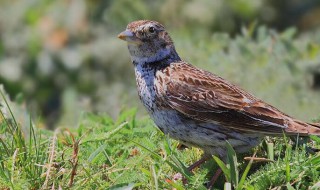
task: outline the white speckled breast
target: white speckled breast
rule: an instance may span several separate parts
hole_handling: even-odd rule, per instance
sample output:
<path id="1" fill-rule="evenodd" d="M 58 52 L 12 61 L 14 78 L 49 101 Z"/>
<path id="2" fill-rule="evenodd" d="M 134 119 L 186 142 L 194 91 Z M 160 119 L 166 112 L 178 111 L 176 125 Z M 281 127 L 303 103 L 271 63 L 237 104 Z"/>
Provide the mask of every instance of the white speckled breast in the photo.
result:
<path id="1" fill-rule="evenodd" d="M 156 108 L 155 107 L 155 98 L 156 96 L 154 86 L 154 78 L 155 80 L 154 73 L 155 71 L 152 69 L 148 68 L 144 68 L 140 65 L 137 65 L 135 68 L 136 81 L 137 85 L 138 94 L 143 104 L 147 109 L 149 113 Z"/>

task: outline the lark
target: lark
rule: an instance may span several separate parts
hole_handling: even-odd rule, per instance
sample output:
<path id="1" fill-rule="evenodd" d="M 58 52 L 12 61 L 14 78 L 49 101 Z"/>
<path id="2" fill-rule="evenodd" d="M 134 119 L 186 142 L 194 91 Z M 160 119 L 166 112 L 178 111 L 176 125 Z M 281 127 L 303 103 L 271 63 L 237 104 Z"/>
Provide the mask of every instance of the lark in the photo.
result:
<path id="1" fill-rule="evenodd" d="M 253 147 L 259 144 L 263 137 L 268 136 L 280 136 L 284 133 L 289 136 L 298 136 L 320 135 L 320 125 L 308 123 L 295 119 L 257 98 L 239 87 L 220 77 L 210 72 L 198 68 L 182 60 L 175 49 L 174 43 L 163 25 L 156 21 L 144 20 L 140 20 L 129 23 L 125 30 L 117 36 L 126 41 L 128 46 L 135 72 L 138 94 L 143 104 L 157 127 L 164 133 L 188 146 L 198 147 L 204 151 L 204 157 L 189 168 L 192 169 L 202 163 L 212 155 L 216 155 L 225 161 L 226 155 L 226 140 L 232 145 L 237 153 L 243 153 L 248 151 Z"/>

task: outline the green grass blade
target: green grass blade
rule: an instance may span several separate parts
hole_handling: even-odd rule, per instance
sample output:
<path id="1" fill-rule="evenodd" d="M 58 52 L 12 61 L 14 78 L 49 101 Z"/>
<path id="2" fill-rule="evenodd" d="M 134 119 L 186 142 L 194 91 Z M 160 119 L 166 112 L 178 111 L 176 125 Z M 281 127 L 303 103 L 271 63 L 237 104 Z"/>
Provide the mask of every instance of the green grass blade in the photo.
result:
<path id="1" fill-rule="evenodd" d="M 133 143 L 142 148 L 150 153 L 151 153 L 151 155 L 155 157 L 157 159 L 161 160 L 162 158 L 162 157 L 150 149 L 141 144 L 134 141 L 130 141 Z"/>
<path id="2" fill-rule="evenodd" d="M 244 173 L 242 175 L 239 183 L 236 189 L 239 190 L 241 190 L 243 185 L 245 181 L 249 171 L 251 167 L 253 162 L 253 158 L 255 157 L 255 153 L 254 155 L 250 160 L 248 164 L 245 169 Z"/>
<path id="3" fill-rule="evenodd" d="M 98 186 L 100 187 L 102 185 L 92 176 L 94 175 L 90 174 L 90 172 L 85 168 L 88 168 L 88 166 L 84 164 L 82 165 L 82 169 L 85 173 L 88 179 L 92 181 Z"/>
<path id="4" fill-rule="evenodd" d="M 158 177 L 157 177 L 154 165 L 151 165 L 151 168 L 152 180 L 154 184 L 154 186 L 153 186 L 155 190 L 158 190 L 159 189 L 158 182 Z"/>
<path id="5" fill-rule="evenodd" d="M 285 166 L 286 178 L 286 182 L 290 182 L 290 161 L 291 151 L 291 147 L 288 143 L 288 141 L 284 132 L 283 131 L 283 136 L 285 144 L 286 149 L 285 152 L 285 162 L 286 168 Z"/>
<path id="6" fill-rule="evenodd" d="M 313 135 L 310 136 L 311 139 L 319 144 L 320 144 L 320 137 Z"/>
<path id="7" fill-rule="evenodd" d="M 167 155 L 171 155 L 172 153 L 172 151 L 170 147 L 171 147 L 170 144 L 169 138 L 167 134 L 166 137 L 166 138 L 164 142 L 164 147 L 163 147 Z"/>
<path id="8" fill-rule="evenodd" d="M 96 149 L 96 150 L 91 153 L 88 159 L 88 163 L 89 161 L 91 163 L 96 156 L 100 153 L 106 148 L 107 144 L 104 144 L 102 145 Z"/>
<path id="9" fill-rule="evenodd" d="M 9 122 L 5 116 L 1 109 L 0 108 L 0 112 L 1 116 L 6 124 L 7 125 L 6 129 L 7 128 L 12 135 L 13 133 L 12 128 L 9 126 L 11 126 Z"/>
<path id="10" fill-rule="evenodd" d="M 312 165 L 314 169 L 316 169 L 320 168 L 320 155 L 318 155 L 308 160 L 307 163 L 309 163 L 309 161 Z"/>
<path id="11" fill-rule="evenodd" d="M 16 120 L 10 107 L 5 97 L 4 93 L 0 90 L 0 93 L 8 109 L 13 120 L 16 127 L 18 127 L 18 124 Z"/>
<path id="12" fill-rule="evenodd" d="M 289 156 L 291 151 L 290 151 L 288 147 L 286 150 L 286 159 L 285 157 L 286 161 L 285 160 L 286 164 L 286 181 L 289 182 L 290 182 L 290 167 Z"/>
<path id="13" fill-rule="evenodd" d="M 173 162 L 179 169 L 179 171 L 183 171 L 182 173 L 186 175 L 187 176 L 191 176 L 192 174 L 178 158 L 173 154 L 172 155 L 171 154 L 169 158 L 170 158 Z"/>
<path id="14" fill-rule="evenodd" d="M 274 144 L 272 143 L 267 143 L 267 151 L 268 159 L 273 160 L 274 160 Z"/>
<path id="15" fill-rule="evenodd" d="M 166 163 L 172 167 L 175 171 L 179 172 L 184 175 L 187 179 L 188 180 L 192 179 L 189 177 L 192 175 L 183 165 L 176 157 L 171 155 L 170 157 L 171 159 L 174 163 L 171 162 L 167 160 L 165 160 Z M 146 147 L 136 142 L 132 141 L 130 141 L 144 149 L 150 153 L 158 160 L 162 160 L 162 157 L 153 151 Z"/>
<path id="16" fill-rule="evenodd" d="M 239 178 L 239 172 L 237 166 L 238 165 L 237 158 L 236 154 L 233 148 L 229 142 L 227 140 L 226 145 L 227 149 L 227 153 L 228 161 L 230 165 L 230 171 L 231 183 L 232 183 L 234 187 L 236 187 L 238 186 Z"/>
<path id="17" fill-rule="evenodd" d="M 230 169 L 228 168 L 227 167 L 223 161 L 219 158 L 217 156 L 213 156 L 213 158 L 218 165 L 220 167 L 224 174 L 228 182 L 232 181 L 231 180 L 230 173 Z"/>
<path id="18" fill-rule="evenodd" d="M 5 140 L 4 142 L 2 138 L 0 138 L 0 142 L 3 146 L 3 150 L 4 149 L 6 154 L 8 155 L 6 156 L 10 156 L 10 151 L 6 143 L 5 144 Z"/>

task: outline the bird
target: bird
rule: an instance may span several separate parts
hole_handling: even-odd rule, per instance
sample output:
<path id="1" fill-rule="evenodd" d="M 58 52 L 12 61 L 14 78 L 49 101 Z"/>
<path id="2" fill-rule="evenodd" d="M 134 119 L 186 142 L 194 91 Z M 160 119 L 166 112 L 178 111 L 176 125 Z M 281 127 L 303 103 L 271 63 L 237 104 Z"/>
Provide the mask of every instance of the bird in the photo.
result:
<path id="1" fill-rule="evenodd" d="M 224 160 L 227 154 L 226 141 L 230 143 L 237 153 L 244 153 L 258 145 L 265 136 L 280 136 L 284 134 L 288 136 L 297 136 L 320 135 L 320 124 L 303 122 L 288 115 L 244 90 L 238 86 L 208 71 L 196 67 L 180 58 L 176 50 L 172 39 L 162 24 L 156 21 L 148 20 L 138 20 L 128 24 L 125 30 L 118 35 L 120 39 L 126 41 L 135 73 L 137 87 L 139 98 L 157 127 L 164 133 L 186 145 L 202 149 L 204 153 L 203 157 L 188 168 L 191 170 L 204 162 L 214 154 Z"/>

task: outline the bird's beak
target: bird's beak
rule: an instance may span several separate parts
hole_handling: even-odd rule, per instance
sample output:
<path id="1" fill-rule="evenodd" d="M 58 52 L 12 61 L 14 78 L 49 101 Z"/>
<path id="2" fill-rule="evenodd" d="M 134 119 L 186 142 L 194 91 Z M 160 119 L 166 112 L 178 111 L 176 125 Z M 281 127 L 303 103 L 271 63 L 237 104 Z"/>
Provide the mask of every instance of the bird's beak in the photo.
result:
<path id="1" fill-rule="evenodd" d="M 118 35 L 118 38 L 122 40 L 127 41 L 128 41 L 130 37 L 131 39 L 134 35 L 130 30 L 126 30 L 122 32 Z"/>
<path id="2" fill-rule="evenodd" d="M 126 41 L 131 44 L 133 44 L 137 45 L 141 44 L 141 40 L 136 37 L 133 32 L 129 31 L 131 30 L 126 29 L 125 31 L 121 32 L 118 36 L 119 39 Z"/>

